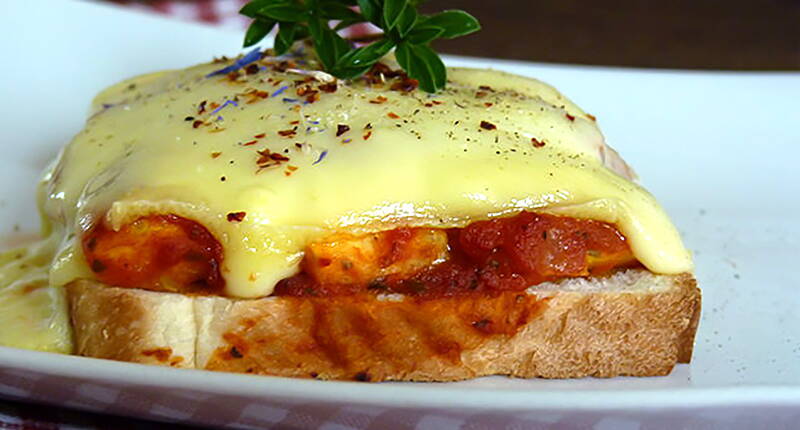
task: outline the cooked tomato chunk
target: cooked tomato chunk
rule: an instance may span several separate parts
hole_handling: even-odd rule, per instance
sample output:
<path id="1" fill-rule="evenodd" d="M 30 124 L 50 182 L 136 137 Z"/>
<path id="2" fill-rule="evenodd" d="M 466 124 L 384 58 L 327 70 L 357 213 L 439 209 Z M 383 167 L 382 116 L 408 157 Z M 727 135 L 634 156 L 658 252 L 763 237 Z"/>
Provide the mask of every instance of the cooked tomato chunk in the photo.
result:
<path id="1" fill-rule="evenodd" d="M 187 293 L 215 293 L 221 291 L 224 285 L 219 269 L 222 259 L 222 246 L 207 229 L 195 221 L 173 215 L 152 215 L 139 218 L 125 225 L 118 231 L 114 231 L 101 222 L 85 233 L 82 243 L 87 262 L 99 281 L 115 286 Z"/>
<path id="2" fill-rule="evenodd" d="M 559 277 L 589 275 L 593 268 L 598 268 L 631 262 L 632 256 L 624 236 L 610 224 L 602 222 L 526 212 L 514 217 L 474 223 L 458 232 L 458 244 L 465 254 L 474 262 L 485 265 L 509 264 L 512 271 L 523 276 L 532 283 Z"/>
<path id="3" fill-rule="evenodd" d="M 421 270 L 430 266 L 438 260 L 443 260 L 447 255 L 448 240 L 445 230 L 415 228 L 402 228 L 394 230 L 357 236 L 346 234 L 336 234 L 321 241 L 310 244 L 306 249 L 303 268 L 317 283 L 331 285 L 357 285 L 362 286 L 377 278 L 392 275 L 403 277 L 408 277 Z"/>
<path id="4" fill-rule="evenodd" d="M 401 229 L 364 236 L 335 236 L 307 248 L 303 273 L 280 282 L 276 290 L 276 295 L 311 296 L 341 295 L 367 291 L 395 292 L 424 297 L 442 297 L 468 293 L 515 290 L 521 290 L 538 283 L 564 278 L 601 274 L 609 270 L 638 264 L 632 254 L 626 239 L 613 225 L 604 222 L 525 212 L 513 217 L 476 222 L 462 229 L 439 230 L 433 229 Z"/>

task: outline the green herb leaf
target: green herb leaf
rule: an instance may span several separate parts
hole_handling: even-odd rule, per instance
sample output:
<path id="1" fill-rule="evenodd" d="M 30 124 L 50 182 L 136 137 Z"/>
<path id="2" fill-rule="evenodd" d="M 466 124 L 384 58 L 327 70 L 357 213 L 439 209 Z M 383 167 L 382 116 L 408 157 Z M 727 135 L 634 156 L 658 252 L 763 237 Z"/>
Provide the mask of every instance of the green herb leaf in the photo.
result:
<path id="1" fill-rule="evenodd" d="M 336 69 L 347 69 L 367 67 L 369 68 L 389 52 L 395 45 L 393 41 L 388 39 L 383 39 L 366 46 L 352 50 L 341 57 L 337 62 Z"/>
<path id="2" fill-rule="evenodd" d="M 426 44 L 440 37 L 444 33 L 444 29 L 440 27 L 425 25 L 420 26 L 415 26 L 406 39 L 410 44 Z"/>
<path id="3" fill-rule="evenodd" d="M 397 47 L 395 52 L 397 60 L 410 77 L 418 80 L 420 86 L 424 91 L 432 93 L 444 88 L 446 81 L 446 69 L 440 57 L 427 45 L 414 45 L 407 42 L 402 42 Z"/>
<path id="4" fill-rule="evenodd" d="M 444 32 L 440 37 L 449 39 L 466 35 L 480 30 L 480 25 L 476 18 L 466 12 L 459 10 L 449 10 L 428 17 L 422 22 L 426 26 L 434 26 L 442 28 Z"/>
<path id="5" fill-rule="evenodd" d="M 401 39 L 406 37 L 406 36 L 414 27 L 418 19 L 418 14 L 414 8 L 408 7 L 405 8 L 398 21 L 395 29 L 399 35 Z"/>
<path id="6" fill-rule="evenodd" d="M 294 2 L 273 2 L 268 5 L 261 8 L 256 12 L 256 16 L 262 16 L 273 19 L 279 22 L 300 22 L 306 20 L 308 16 L 305 9 L 300 5 Z"/>
<path id="7" fill-rule="evenodd" d="M 295 40 L 295 36 L 298 24 L 290 22 L 282 22 L 279 26 L 279 30 L 276 36 L 274 47 L 276 55 L 283 55 L 289 51 Z"/>
<path id="8" fill-rule="evenodd" d="M 262 8 L 268 5 L 275 0 L 254 0 L 249 3 L 241 8 L 239 12 L 241 14 L 251 18 L 257 18 L 257 12 Z"/>
<path id="9" fill-rule="evenodd" d="M 321 18 L 340 20 L 356 20 L 363 19 L 360 14 L 351 9 L 345 4 L 328 1 L 330 2 L 321 3 L 320 8 Z"/>
<path id="10" fill-rule="evenodd" d="M 446 70 L 440 58 L 430 47 L 430 43 L 439 38 L 452 38 L 472 33 L 480 29 L 480 25 L 474 17 L 463 11 L 451 10 L 428 16 L 419 15 L 415 8 L 425 0 L 252 0 L 241 9 L 239 13 L 254 19 L 245 36 L 244 45 L 250 46 L 259 42 L 278 24 L 279 30 L 275 39 L 275 52 L 279 55 L 286 54 L 297 40 L 310 38 L 317 56 L 324 69 L 335 76 L 344 79 L 354 79 L 367 71 L 395 46 L 397 60 L 410 77 L 419 81 L 421 89 L 433 93 L 446 85 Z M 336 32 L 360 22 L 369 22 L 383 29 L 383 34 L 377 34 L 378 41 L 366 46 L 356 48 Z M 331 20 L 340 21 L 331 29 Z M 358 6 L 360 10 L 354 10 L 352 6 Z"/>
<path id="11" fill-rule="evenodd" d="M 382 9 L 378 3 L 374 0 L 358 0 L 357 2 L 361 12 L 364 17 L 370 22 L 378 26 L 382 26 Z"/>
<path id="12" fill-rule="evenodd" d="M 271 20 L 255 19 L 248 28 L 244 40 L 243 47 L 248 47 L 256 44 L 262 40 L 272 29 L 275 26 L 276 22 Z"/>
<path id="13" fill-rule="evenodd" d="M 383 13 L 384 29 L 387 31 L 392 30 L 400 18 L 407 5 L 407 0 L 384 0 L 383 5 Z"/>
<path id="14" fill-rule="evenodd" d="M 326 70 L 331 71 L 335 68 L 337 62 L 350 48 L 349 43 L 340 36 L 332 29 L 327 26 L 327 22 L 319 19 L 311 19 L 309 22 L 309 29 L 314 45 L 315 50 L 319 58 Z"/>

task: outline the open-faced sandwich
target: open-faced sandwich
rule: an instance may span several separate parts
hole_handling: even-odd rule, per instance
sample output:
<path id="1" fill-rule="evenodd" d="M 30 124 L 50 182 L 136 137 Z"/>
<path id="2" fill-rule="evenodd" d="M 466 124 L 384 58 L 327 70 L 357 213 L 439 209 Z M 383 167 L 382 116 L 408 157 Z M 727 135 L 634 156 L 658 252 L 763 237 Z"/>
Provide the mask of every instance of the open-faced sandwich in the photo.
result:
<path id="1" fill-rule="evenodd" d="M 7 257 L 5 296 L 34 284 L 49 314 L 35 334 L 1 334 L 2 343 L 101 358 L 178 367 L 325 379 L 447 381 L 494 374 L 551 378 L 667 375 L 676 362 L 689 362 L 701 304 L 690 257 L 675 229 L 654 198 L 633 181 L 634 173 L 604 141 L 593 117 L 541 81 L 491 70 L 447 69 L 447 87 L 429 94 L 389 56 L 368 65 L 368 72 L 353 79 L 339 79 L 323 71 L 325 57 L 299 51 L 278 57 L 271 51 L 253 51 L 247 56 L 138 77 L 111 87 L 98 96 L 86 125 L 47 171 L 39 191 L 45 237 L 41 243 Z"/>

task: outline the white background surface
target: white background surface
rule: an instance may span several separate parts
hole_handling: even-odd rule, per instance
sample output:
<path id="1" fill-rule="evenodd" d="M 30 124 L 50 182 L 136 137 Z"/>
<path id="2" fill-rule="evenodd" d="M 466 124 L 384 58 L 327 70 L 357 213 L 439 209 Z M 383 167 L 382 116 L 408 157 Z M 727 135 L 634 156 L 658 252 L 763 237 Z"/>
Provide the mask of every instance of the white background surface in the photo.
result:
<path id="1" fill-rule="evenodd" d="M 223 386 L 226 378 L 255 381 L 247 389 L 259 395 L 349 399 L 354 402 L 431 406 L 432 398 L 449 408 L 474 407 L 474 401 L 500 409 L 544 410 L 556 407 L 577 410 L 621 409 L 632 410 L 643 407 L 712 408 L 740 405 L 779 407 L 772 417 L 800 408 L 800 287 L 800 227 L 798 195 L 800 191 L 800 73 L 710 73 L 559 66 L 450 57 L 447 64 L 497 68 L 537 77 L 554 85 L 597 118 L 609 142 L 636 168 L 644 183 L 661 201 L 696 256 L 697 275 L 703 294 L 703 311 L 692 365 L 679 365 L 671 375 L 663 378 L 553 381 L 489 378 L 453 384 L 354 384 L 212 375 Z M 3 103 L 0 136 L 0 235 L 36 230 L 34 191 L 40 169 L 81 127 L 92 96 L 107 85 L 136 74 L 206 61 L 215 55 L 236 54 L 243 34 L 176 22 L 89 3 L 58 1 L 1 1 L 0 8 L 2 66 L 0 70 L 0 99 Z M 118 363 L 86 364 L 96 361 L 0 349 L 0 370 L 32 362 L 28 370 L 65 371 L 82 378 L 99 378 L 104 372 L 80 372 L 81 366 L 99 366 L 113 374 Z M 179 375 L 179 383 L 193 385 L 193 377 L 204 372 L 179 372 L 147 368 L 134 374 L 162 378 L 169 385 L 171 375 Z"/>

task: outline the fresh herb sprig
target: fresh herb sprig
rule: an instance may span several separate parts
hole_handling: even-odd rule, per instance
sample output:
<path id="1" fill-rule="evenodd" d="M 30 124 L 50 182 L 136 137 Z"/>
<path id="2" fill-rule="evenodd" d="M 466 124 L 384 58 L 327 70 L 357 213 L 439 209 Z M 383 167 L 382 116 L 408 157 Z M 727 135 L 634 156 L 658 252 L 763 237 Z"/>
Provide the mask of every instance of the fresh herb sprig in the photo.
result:
<path id="1" fill-rule="evenodd" d="M 254 19 L 245 34 L 244 47 L 252 46 L 262 40 L 274 27 L 278 26 L 274 47 L 277 55 L 286 54 L 297 40 L 310 39 L 318 57 L 325 71 L 341 79 L 353 79 L 369 71 L 380 59 L 394 48 L 398 63 L 411 78 L 418 80 L 421 89 L 432 93 L 444 88 L 446 81 L 446 69 L 440 57 L 430 46 L 431 41 L 442 38 L 449 39 L 466 35 L 479 30 L 481 25 L 472 15 L 460 10 L 448 10 L 432 15 L 424 15 L 417 12 L 417 7 L 421 0 L 252 0 L 240 10 L 241 14 Z M 371 44 L 357 48 L 337 32 L 352 25 L 367 22 L 371 23 L 383 30 Z M 331 26 L 331 21 L 339 21 L 335 26 Z"/>

